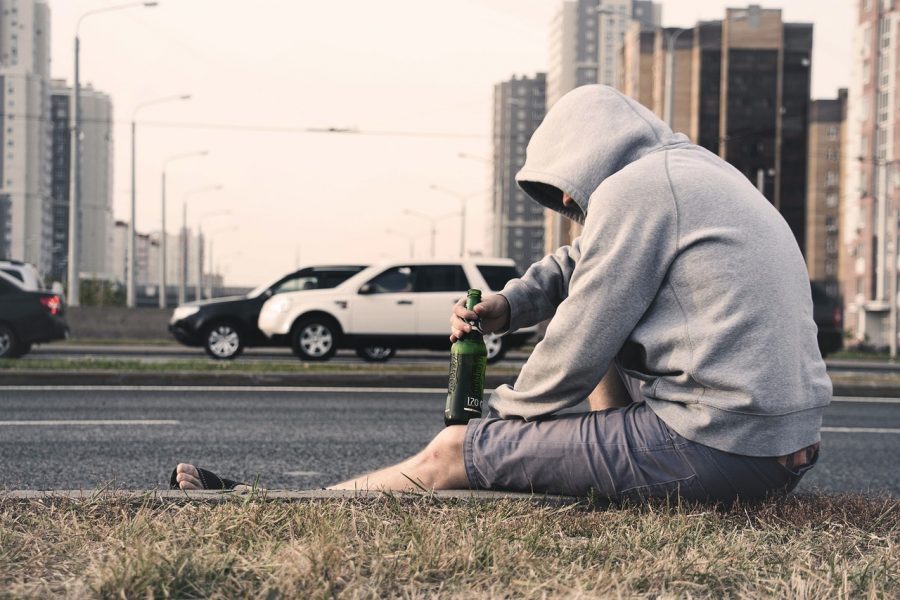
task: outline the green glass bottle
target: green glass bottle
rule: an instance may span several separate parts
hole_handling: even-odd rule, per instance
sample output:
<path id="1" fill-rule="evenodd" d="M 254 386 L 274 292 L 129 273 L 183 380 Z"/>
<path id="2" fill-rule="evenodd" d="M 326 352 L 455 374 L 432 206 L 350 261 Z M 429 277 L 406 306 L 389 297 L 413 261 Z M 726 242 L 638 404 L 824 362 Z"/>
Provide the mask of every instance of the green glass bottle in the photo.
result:
<path id="1" fill-rule="evenodd" d="M 475 329 L 466 334 L 452 344 L 448 392 L 444 416 L 444 425 L 466 424 L 470 419 L 480 417 L 483 397 L 485 372 L 487 361 L 487 351 L 481 332 Z M 471 311 L 481 300 L 481 291 L 477 289 L 469 289 L 465 306 Z"/>

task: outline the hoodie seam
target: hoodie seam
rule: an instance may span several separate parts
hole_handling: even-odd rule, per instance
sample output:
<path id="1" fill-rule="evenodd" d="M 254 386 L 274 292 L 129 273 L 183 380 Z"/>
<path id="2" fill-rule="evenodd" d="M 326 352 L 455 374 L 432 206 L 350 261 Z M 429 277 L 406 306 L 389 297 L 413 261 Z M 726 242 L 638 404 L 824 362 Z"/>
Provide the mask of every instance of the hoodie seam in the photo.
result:
<path id="1" fill-rule="evenodd" d="M 675 300 L 682 315 L 684 334 L 687 340 L 689 352 L 689 357 L 688 374 L 690 378 L 700 385 L 701 388 L 694 401 L 698 403 L 704 394 L 706 386 L 696 378 L 695 373 L 694 346 L 693 340 L 690 333 L 689 320 L 681 300 L 678 295 L 672 282 L 671 277 L 667 277 L 667 285 Z M 672 200 L 675 217 L 675 227 L 676 231 L 675 246 L 675 251 L 676 257 L 680 250 L 680 224 L 677 198 L 670 175 L 669 164 L 669 151 L 666 151 L 664 161 L 665 173 L 667 182 Z"/>

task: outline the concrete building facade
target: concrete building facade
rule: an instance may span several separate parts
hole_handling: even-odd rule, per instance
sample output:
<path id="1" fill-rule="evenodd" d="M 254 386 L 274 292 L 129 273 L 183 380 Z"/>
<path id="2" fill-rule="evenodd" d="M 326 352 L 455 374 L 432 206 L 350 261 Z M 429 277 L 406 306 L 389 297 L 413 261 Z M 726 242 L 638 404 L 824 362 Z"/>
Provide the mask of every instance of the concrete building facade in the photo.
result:
<path id="1" fill-rule="evenodd" d="M 515 182 L 515 175 L 524 164 L 526 146 L 533 133 L 544 117 L 546 101 L 546 74 L 538 73 L 534 77 L 518 76 L 495 85 L 493 121 L 493 180 L 492 189 L 493 255 L 512 258 L 523 272 L 529 265 L 544 256 L 544 208 L 527 198 Z"/>
<path id="2" fill-rule="evenodd" d="M 81 250 L 79 270 L 90 278 L 113 279 L 114 275 L 112 260 L 113 232 L 113 151 L 112 102 L 109 96 L 88 86 L 81 87 L 82 137 L 82 199 L 79 242 Z M 68 227 L 71 184 L 71 137 L 70 133 L 72 88 L 61 80 L 53 80 L 51 88 L 52 124 L 52 175 L 51 184 L 53 203 L 53 256 L 51 272 L 54 280 L 63 282 L 67 275 L 68 242 L 69 234 Z"/>
<path id="3" fill-rule="evenodd" d="M 847 166 L 843 189 L 843 204 L 841 226 L 841 283 L 845 313 L 845 328 L 855 341 L 885 348 L 898 339 L 896 332 L 891 333 L 893 305 L 896 309 L 897 257 L 900 240 L 896 226 L 900 204 L 900 162 L 897 157 L 900 144 L 900 11 L 897 0 L 858 0 L 857 22 L 854 32 L 854 65 L 848 100 L 847 137 L 845 160 Z"/>
<path id="4" fill-rule="evenodd" d="M 22 260 L 34 264 L 43 275 L 50 274 L 52 253 L 52 203 L 50 191 L 50 105 L 49 82 L 50 60 L 50 8 L 45 0 L 0 0 L 0 104 L 2 116 L 0 123 L 0 257 Z"/>
<path id="5" fill-rule="evenodd" d="M 660 26 L 662 15 L 661 6 L 649 0 L 571 0 L 562 3 L 551 22 L 549 45 L 549 67 L 547 75 L 547 110 L 566 93 L 579 86 L 599 83 L 620 88 L 625 77 L 622 57 L 624 41 L 632 20 L 637 20 L 642 27 L 651 29 Z M 545 223 L 545 252 L 553 251 L 561 245 L 569 243 L 580 229 L 552 211 L 546 210 L 544 215 Z"/>
<path id="6" fill-rule="evenodd" d="M 841 183 L 843 179 L 842 143 L 847 113 L 847 89 L 841 89 L 837 99 L 814 100 L 810 107 L 808 157 L 806 258 L 810 279 L 822 283 L 830 296 L 837 298 L 839 294 L 839 244 Z"/>

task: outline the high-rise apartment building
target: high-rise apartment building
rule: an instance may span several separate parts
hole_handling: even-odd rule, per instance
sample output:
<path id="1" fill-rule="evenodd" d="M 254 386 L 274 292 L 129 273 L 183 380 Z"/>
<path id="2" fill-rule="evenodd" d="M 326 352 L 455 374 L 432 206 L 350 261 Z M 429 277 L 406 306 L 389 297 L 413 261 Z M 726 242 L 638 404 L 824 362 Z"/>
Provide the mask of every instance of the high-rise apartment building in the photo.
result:
<path id="1" fill-rule="evenodd" d="M 840 270 L 838 259 L 841 185 L 843 170 L 843 162 L 841 154 L 847 110 L 847 89 L 841 89 L 837 99 L 813 100 L 810 107 L 808 154 L 806 258 L 810 279 L 821 282 L 830 296 L 837 298 L 839 293 L 838 275 Z"/>
<path id="2" fill-rule="evenodd" d="M 631 70 L 623 80 L 625 93 L 645 99 L 652 92 L 652 103 L 644 103 L 675 130 L 686 134 L 696 143 L 719 155 L 747 176 L 780 211 L 790 226 L 801 249 L 806 248 L 806 165 L 812 41 L 812 24 L 783 23 L 780 10 L 752 6 L 745 9 L 727 9 L 724 21 L 701 22 L 691 29 L 669 28 L 639 33 L 633 25 L 623 52 L 623 61 Z M 641 70 L 635 68 L 634 56 L 641 56 Z M 646 55 L 652 43 L 654 48 L 652 62 Z"/>
<path id="3" fill-rule="evenodd" d="M 900 161 L 897 156 L 900 145 L 900 121 L 898 117 L 898 100 L 900 96 L 900 5 L 897 0 L 858 0 L 858 18 L 854 33 L 854 63 L 848 102 L 846 156 L 846 175 L 843 187 L 843 204 L 841 226 L 841 286 L 844 300 L 845 326 L 856 340 L 878 346 L 889 346 L 896 333 L 890 331 L 892 297 L 896 308 L 897 253 L 900 243 L 897 227 L 897 211 L 900 206 Z"/>
<path id="4" fill-rule="evenodd" d="M 648 0 L 572 0 L 563 2 L 551 22 L 549 67 L 547 75 L 547 109 L 567 92 L 582 85 L 601 83 L 617 87 L 624 78 L 622 60 L 623 42 L 632 20 L 636 20 L 647 28 L 658 27 L 661 21 L 661 6 Z M 545 211 L 545 250 L 552 250 L 561 245 L 570 242 L 574 231 L 564 219 L 552 211 Z"/>
<path id="5" fill-rule="evenodd" d="M 542 120 L 545 112 L 546 86 L 546 76 L 541 72 L 533 77 L 519 76 L 495 85 L 493 123 L 493 184 L 492 205 L 493 227 L 493 255 L 513 258 L 520 269 L 524 270 L 544 255 L 544 223 L 543 208 L 529 199 L 515 183 L 515 175 L 524 164 L 526 146 L 534 131 Z"/>
<path id="6" fill-rule="evenodd" d="M 112 103 L 109 96 L 87 85 L 81 88 L 82 137 L 82 198 L 79 242 L 81 250 L 79 270 L 92 278 L 114 279 L 112 260 L 113 230 L 113 150 Z M 53 203 L 52 219 L 53 253 L 51 273 L 54 280 L 63 281 L 67 274 L 69 204 L 70 206 L 71 144 L 70 128 L 72 88 L 61 80 L 54 80 L 51 87 L 52 149 L 52 175 L 51 184 Z"/>
<path id="7" fill-rule="evenodd" d="M 48 274 L 51 267 L 52 241 L 52 204 L 50 192 L 50 105 L 49 82 L 50 60 L 50 9 L 45 0 L 0 0 L 0 139 L 0 256 L 27 261 L 33 264 L 44 274 Z"/>

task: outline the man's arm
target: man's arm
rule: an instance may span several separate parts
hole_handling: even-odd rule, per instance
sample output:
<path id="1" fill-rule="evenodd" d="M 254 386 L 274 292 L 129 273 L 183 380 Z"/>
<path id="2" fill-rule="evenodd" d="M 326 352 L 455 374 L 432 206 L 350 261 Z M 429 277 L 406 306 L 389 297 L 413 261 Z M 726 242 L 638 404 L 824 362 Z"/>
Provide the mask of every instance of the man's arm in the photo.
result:
<path id="1" fill-rule="evenodd" d="M 500 385 L 491 397 L 490 404 L 502 417 L 520 417 L 528 419 L 550 414 L 583 401 L 601 380 L 609 365 L 654 299 L 677 252 L 677 212 L 666 178 L 654 181 L 632 182 L 628 185 L 611 185 L 591 199 L 595 209 L 589 211 L 579 246 L 580 258 L 571 276 L 568 296 L 560 303 L 544 337 L 523 367 L 514 387 Z"/>

